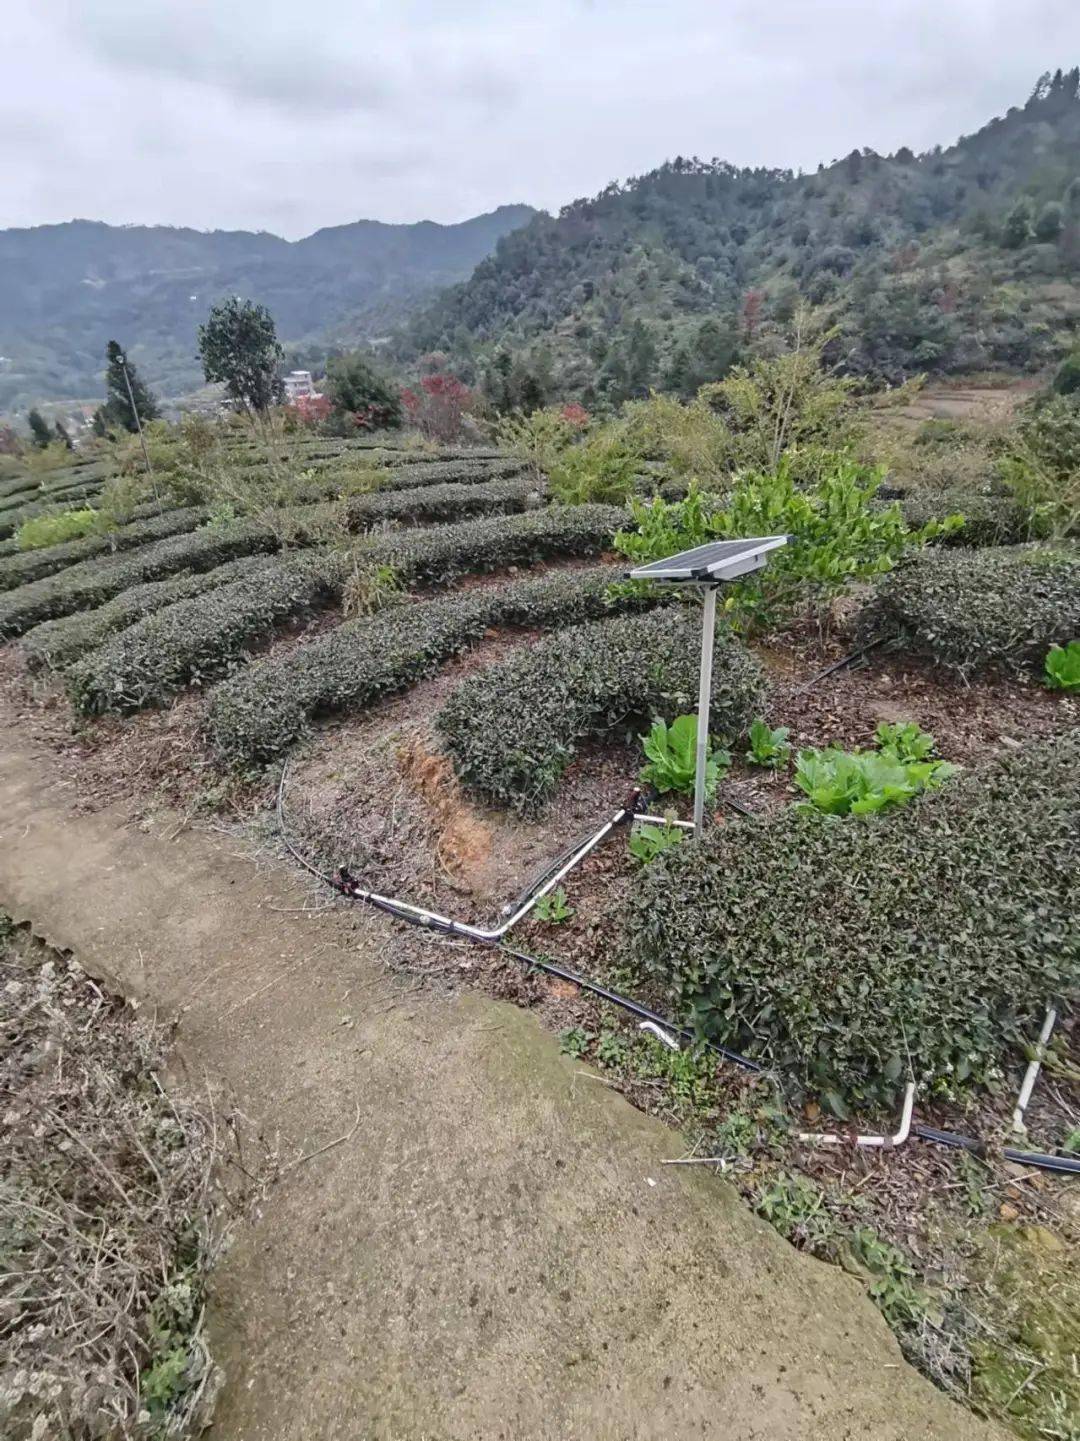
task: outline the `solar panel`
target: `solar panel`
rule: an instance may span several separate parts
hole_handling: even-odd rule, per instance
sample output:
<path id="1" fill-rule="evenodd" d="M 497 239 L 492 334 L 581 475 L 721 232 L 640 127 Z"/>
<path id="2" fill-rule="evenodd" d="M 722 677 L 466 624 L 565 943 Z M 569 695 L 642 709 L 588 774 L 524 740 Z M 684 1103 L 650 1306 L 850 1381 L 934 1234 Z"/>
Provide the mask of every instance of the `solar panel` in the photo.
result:
<path id="1" fill-rule="evenodd" d="M 762 568 L 767 564 L 768 553 L 788 543 L 788 535 L 711 542 L 629 571 L 628 578 L 638 580 L 703 583 L 732 580 Z"/>

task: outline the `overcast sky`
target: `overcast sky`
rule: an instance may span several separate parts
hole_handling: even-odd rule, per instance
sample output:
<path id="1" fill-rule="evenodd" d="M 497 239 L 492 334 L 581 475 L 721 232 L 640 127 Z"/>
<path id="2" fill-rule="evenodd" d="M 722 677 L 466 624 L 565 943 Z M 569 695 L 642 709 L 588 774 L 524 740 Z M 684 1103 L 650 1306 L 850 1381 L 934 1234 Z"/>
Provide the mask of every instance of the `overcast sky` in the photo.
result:
<path id="1" fill-rule="evenodd" d="M 6 0 L 0 61 L 0 227 L 82 218 L 269 230 L 291 237 L 358 218 L 453 221 L 519 200 L 550 209 L 680 154 L 808 169 L 866 144 L 882 152 L 949 142 L 1024 99 L 1041 70 L 1080 63 L 1080 0 L 605 0 L 384 0 Z"/>

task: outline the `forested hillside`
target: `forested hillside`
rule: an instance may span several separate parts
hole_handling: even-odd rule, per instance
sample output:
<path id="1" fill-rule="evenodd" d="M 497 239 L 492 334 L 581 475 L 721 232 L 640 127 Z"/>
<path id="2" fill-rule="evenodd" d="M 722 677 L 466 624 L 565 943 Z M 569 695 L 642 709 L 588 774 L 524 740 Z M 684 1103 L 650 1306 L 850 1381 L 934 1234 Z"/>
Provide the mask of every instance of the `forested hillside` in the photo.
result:
<path id="1" fill-rule="evenodd" d="M 268 305 L 286 343 L 339 336 L 353 344 L 401 320 L 404 307 L 438 287 L 466 277 L 501 237 L 534 214 L 528 206 L 507 206 L 457 225 L 389 225 L 368 220 L 321 230 L 295 243 L 270 234 L 135 226 L 117 227 L 85 220 L 0 233 L 0 408 L 51 398 L 94 395 L 100 390 L 106 340 L 120 337 L 160 394 L 177 394 L 203 383 L 194 338 L 212 303 L 234 293 Z"/>
<path id="2" fill-rule="evenodd" d="M 915 372 L 1025 371 L 1044 367 L 1073 345 L 1080 314 L 1080 68 L 1041 77 L 1027 102 L 948 148 L 917 155 L 904 147 L 888 157 L 861 149 L 809 176 L 678 157 L 660 169 L 566 206 L 556 219 L 543 214 L 505 238 L 472 276 L 415 317 L 401 346 L 405 357 L 446 350 L 468 378 L 482 377 L 493 400 L 518 394 L 615 402 L 659 385 L 687 396 L 804 303 L 818 308 L 839 327 L 832 358 L 852 372 L 894 380 Z"/>

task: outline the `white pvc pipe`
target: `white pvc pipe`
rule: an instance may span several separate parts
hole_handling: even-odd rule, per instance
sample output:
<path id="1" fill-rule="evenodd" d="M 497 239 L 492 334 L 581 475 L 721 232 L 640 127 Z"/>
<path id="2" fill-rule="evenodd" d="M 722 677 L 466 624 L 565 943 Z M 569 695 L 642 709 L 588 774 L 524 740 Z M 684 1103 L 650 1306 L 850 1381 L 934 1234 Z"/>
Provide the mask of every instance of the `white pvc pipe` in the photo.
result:
<path id="1" fill-rule="evenodd" d="M 877 1147 L 888 1149 L 900 1146 L 906 1142 L 910 1134 L 915 1090 L 915 1082 L 908 1082 L 906 1086 L 899 1130 L 893 1136 L 869 1135 L 857 1135 L 853 1138 L 834 1133 L 798 1133 L 798 1140 L 803 1143 L 829 1145 L 848 1144 L 865 1147 Z"/>
<path id="2" fill-rule="evenodd" d="M 1013 1132 L 1026 1133 L 1026 1126 L 1024 1118 L 1045 1053 L 1045 1049 L 1056 1023 L 1057 1013 L 1055 1007 L 1048 1007 L 1039 1037 L 1034 1056 L 1026 1069 L 1016 1107 L 1013 1114 Z"/>
<path id="3" fill-rule="evenodd" d="M 670 1049 L 677 1052 L 681 1050 L 681 1046 L 676 1038 L 653 1021 L 644 1021 L 639 1023 L 638 1029 L 652 1034 Z"/>
<path id="4" fill-rule="evenodd" d="M 702 833 L 704 821 L 707 761 L 717 594 L 716 584 L 705 587 L 697 721 L 695 785 L 693 818 L 695 831 L 699 837 Z"/>
<path id="5" fill-rule="evenodd" d="M 646 814 L 635 813 L 631 819 L 636 823 L 646 823 L 661 826 L 669 825 L 681 829 L 694 830 L 694 822 Z"/>

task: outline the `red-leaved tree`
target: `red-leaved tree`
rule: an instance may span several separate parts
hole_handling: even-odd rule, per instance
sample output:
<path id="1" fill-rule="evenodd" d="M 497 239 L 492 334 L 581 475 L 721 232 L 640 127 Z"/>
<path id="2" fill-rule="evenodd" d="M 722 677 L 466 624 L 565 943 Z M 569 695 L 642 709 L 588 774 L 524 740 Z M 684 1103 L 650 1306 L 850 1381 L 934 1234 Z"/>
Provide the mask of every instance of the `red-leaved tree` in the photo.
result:
<path id="1" fill-rule="evenodd" d="M 298 421 L 307 426 L 313 426 L 329 417 L 332 409 L 331 403 L 328 396 L 320 395 L 300 395 L 291 403 L 290 408 Z"/>
<path id="2" fill-rule="evenodd" d="M 474 398 L 470 389 L 454 376 L 447 374 L 434 374 L 421 377 L 418 390 L 404 389 L 401 394 L 402 403 L 409 420 L 427 438 L 444 442 L 456 441 L 461 436 L 464 418 L 470 409 Z"/>

